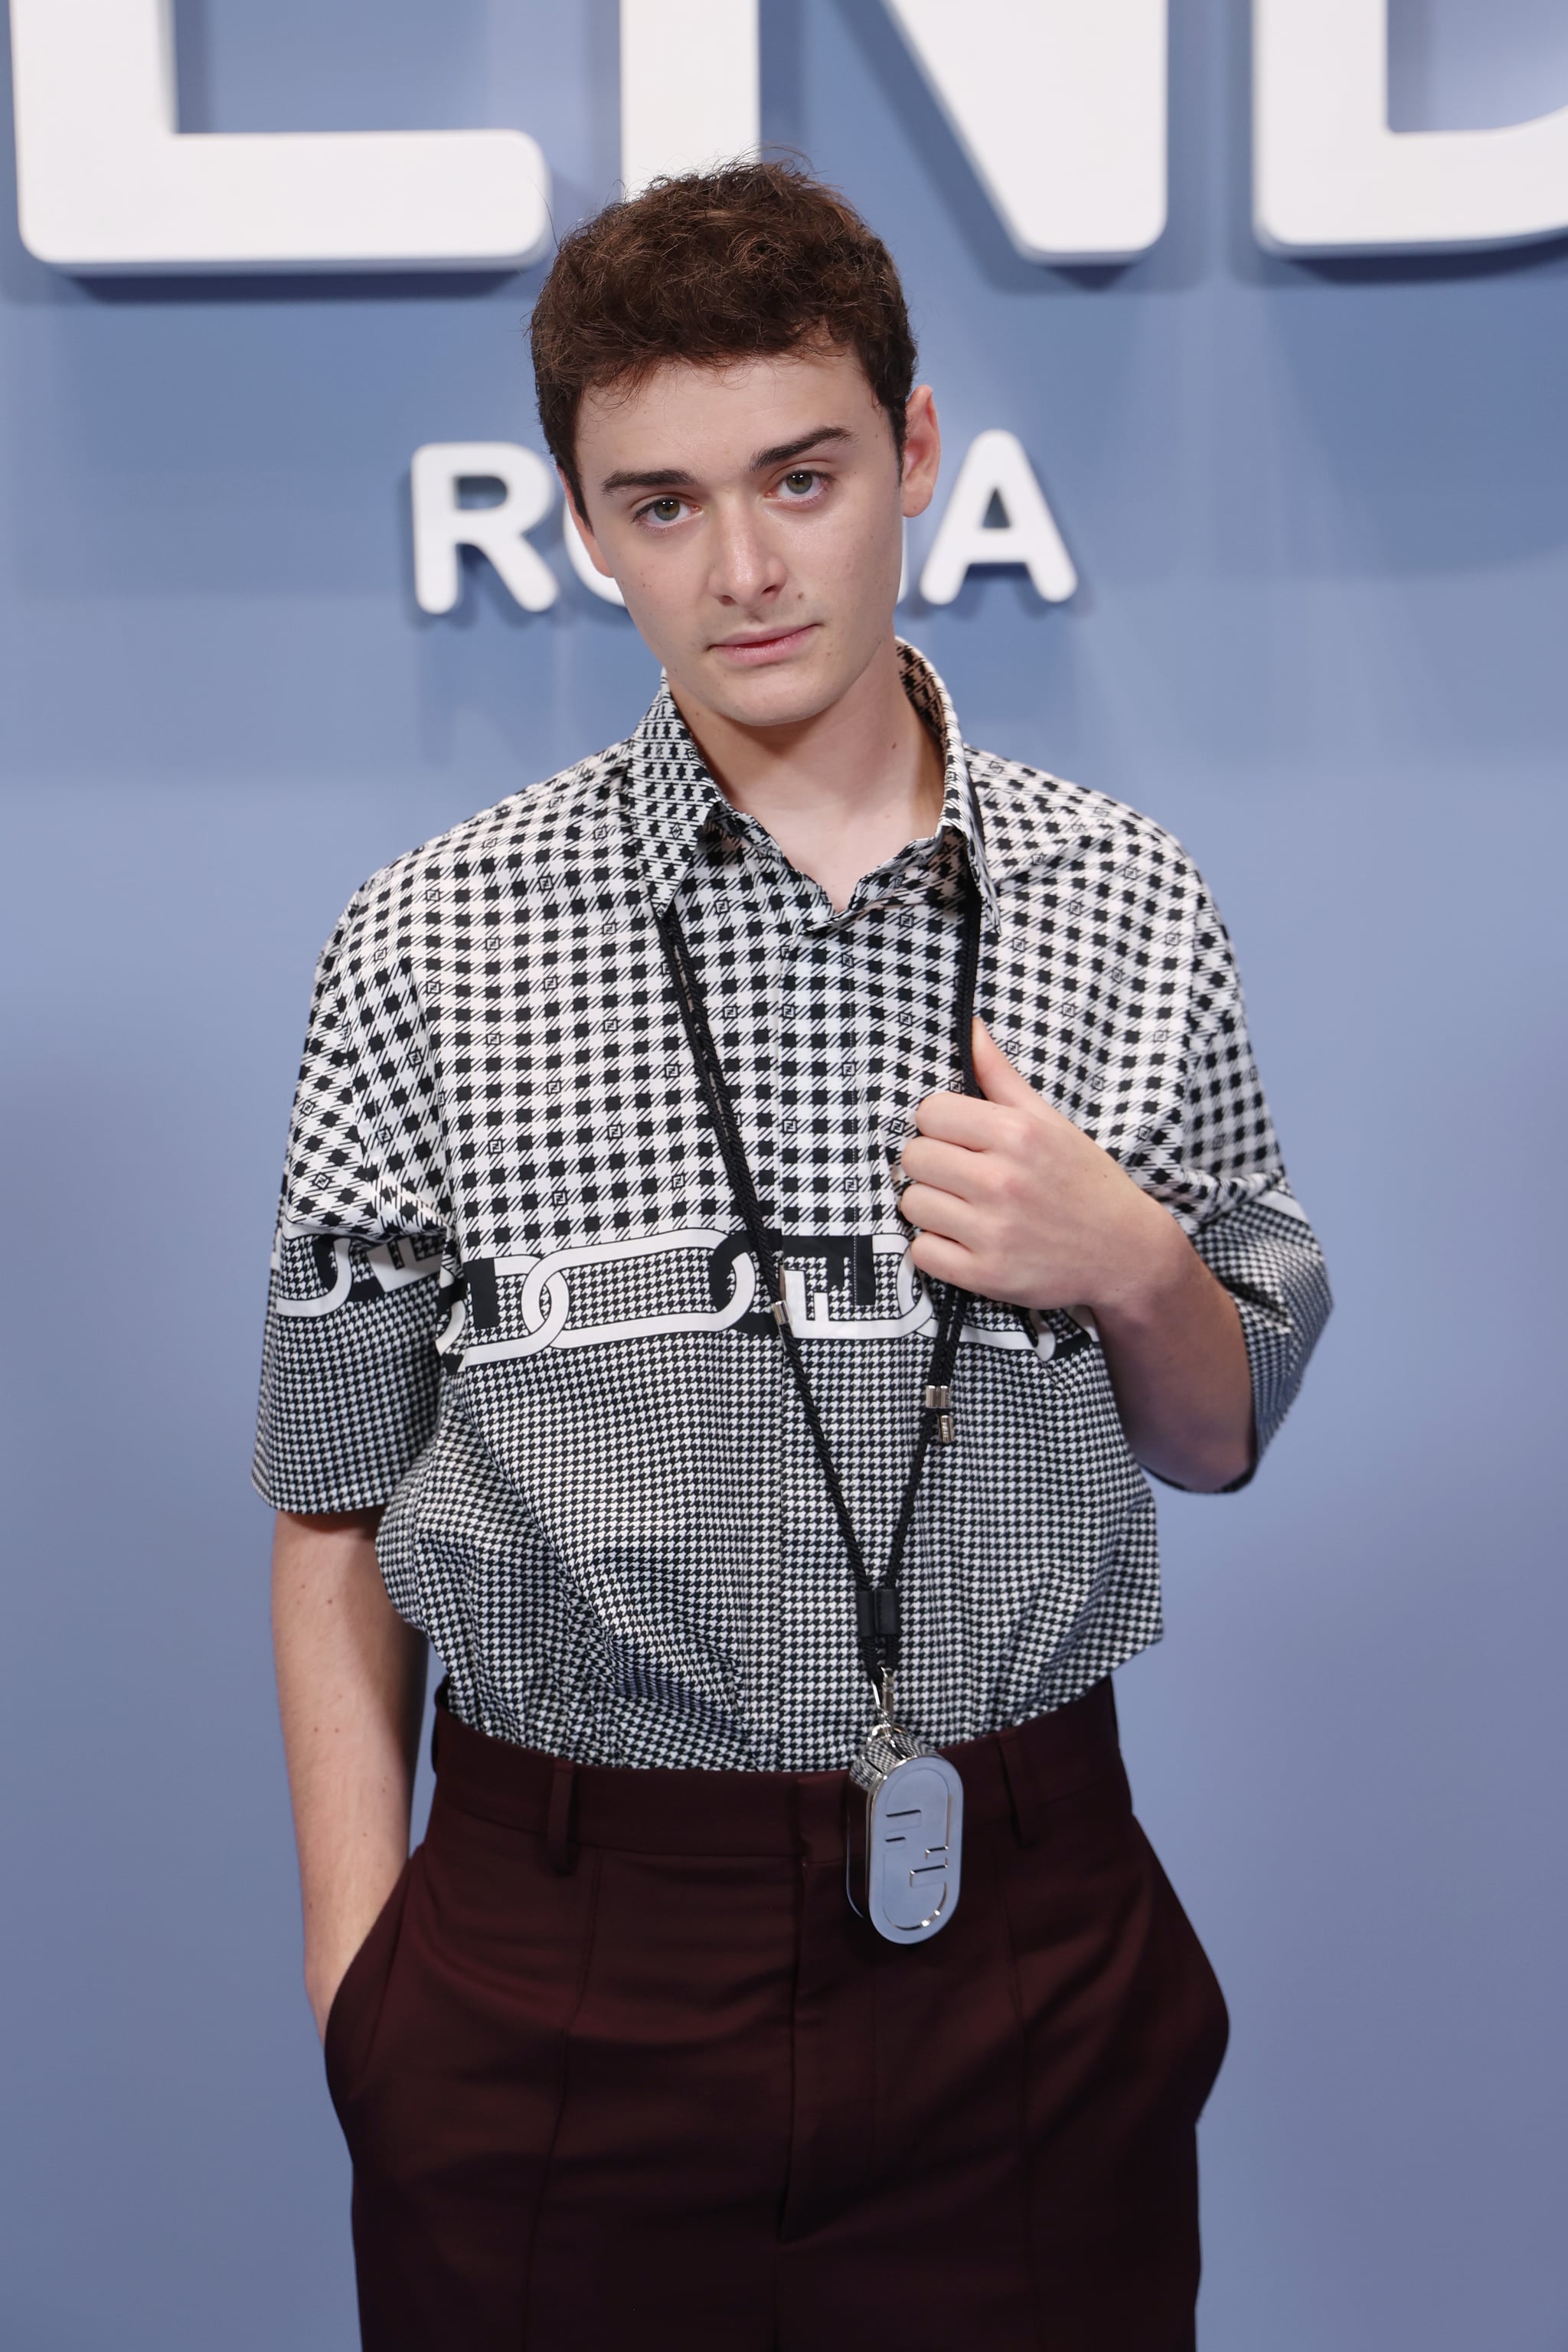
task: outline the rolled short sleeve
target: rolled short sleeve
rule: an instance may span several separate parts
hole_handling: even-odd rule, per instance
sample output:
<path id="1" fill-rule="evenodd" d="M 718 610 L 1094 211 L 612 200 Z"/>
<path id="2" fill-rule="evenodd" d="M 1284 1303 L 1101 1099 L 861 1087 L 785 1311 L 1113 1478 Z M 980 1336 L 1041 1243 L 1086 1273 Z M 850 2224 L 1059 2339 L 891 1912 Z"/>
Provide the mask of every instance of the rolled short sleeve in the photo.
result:
<path id="1" fill-rule="evenodd" d="M 314 1512 L 368 1508 L 386 1502 L 434 1431 L 439 1402 L 440 1360 L 436 1346 L 442 1265 L 451 1218 L 442 1133 L 419 992 L 408 959 L 377 949 L 360 895 L 345 913 L 319 963 L 304 1054 L 295 1097 L 270 1273 L 254 1471 L 258 1490 L 278 1508 Z"/>
<path id="2" fill-rule="evenodd" d="M 1240 979 L 1229 938 L 1213 899 L 1198 886 L 1184 1055 L 1184 1111 L 1176 1150 L 1135 1172 L 1179 1219 L 1197 1251 L 1237 1303 L 1251 1368 L 1258 1459 L 1286 1417 L 1331 1306 L 1326 1265 L 1318 1240 L 1290 1189 L 1248 1036 Z"/>

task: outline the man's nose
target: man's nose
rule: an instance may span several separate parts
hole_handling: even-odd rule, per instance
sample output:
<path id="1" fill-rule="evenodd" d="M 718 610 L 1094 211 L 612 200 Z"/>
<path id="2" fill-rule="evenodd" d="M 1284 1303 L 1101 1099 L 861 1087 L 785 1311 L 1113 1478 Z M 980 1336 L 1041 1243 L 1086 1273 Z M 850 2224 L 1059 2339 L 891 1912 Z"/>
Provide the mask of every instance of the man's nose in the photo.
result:
<path id="1" fill-rule="evenodd" d="M 747 505 L 727 509 L 721 505 L 714 515 L 710 585 L 721 601 L 752 606 L 782 587 L 788 574 L 781 553 L 772 542 L 763 519 Z"/>

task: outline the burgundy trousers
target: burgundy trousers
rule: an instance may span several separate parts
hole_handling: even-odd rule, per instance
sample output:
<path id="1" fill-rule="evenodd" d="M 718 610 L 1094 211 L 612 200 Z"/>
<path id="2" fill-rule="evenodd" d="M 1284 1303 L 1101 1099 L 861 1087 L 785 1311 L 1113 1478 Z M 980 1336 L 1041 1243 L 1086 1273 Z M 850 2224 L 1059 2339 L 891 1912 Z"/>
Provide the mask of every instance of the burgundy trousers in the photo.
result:
<path id="1" fill-rule="evenodd" d="M 1208 1961 L 1131 1812 L 1109 1681 L 1065 1710 L 948 1751 L 965 1784 L 962 1899 L 949 1927 L 924 1945 L 893 1948 L 851 1911 L 845 1894 L 846 1776 L 583 1769 L 480 1736 L 443 1716 L 430 1827 L 345 1978 L 328 2021 L 328 2080 L 354 2163 L 353 2221 L 363 2347 L 378 2352 L 1191 2352 L 1199 2269 L 1195 2125 L 1226 2046 L 1226 2012 Z"/>

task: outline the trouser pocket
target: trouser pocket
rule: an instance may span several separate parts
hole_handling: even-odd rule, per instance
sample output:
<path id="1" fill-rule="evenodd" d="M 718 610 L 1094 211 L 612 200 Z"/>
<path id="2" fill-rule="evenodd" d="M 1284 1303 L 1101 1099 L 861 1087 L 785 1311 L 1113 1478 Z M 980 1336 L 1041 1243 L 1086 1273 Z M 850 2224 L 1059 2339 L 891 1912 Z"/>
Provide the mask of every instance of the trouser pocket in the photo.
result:
<path id="1" fill-rule="evenodd" d="M 329 2091 L 341 2123 L 347 2128 L 346 2108 L 363 2082 L 370 2059 L 398 1946 L 416 1855 L 411 1855 L 348 1967 L 331 2002 L 324 2035 L 323 2056 Z"/>
<path id="2" fill-rule="evenodd" d="M 1209 1957 L 1152 1847 L 1150 1859 L 1167 1926 L 1167 1948 L 1170 1955 L 1167 1996 L 1172 2013 L 1173 2041 L 1184 2051 L 1181 2064 L 1187 2107 L 1194 2124 L 1212 2091 L 1229 2042 L 1229 2017 L 1224 1995 Z"/>

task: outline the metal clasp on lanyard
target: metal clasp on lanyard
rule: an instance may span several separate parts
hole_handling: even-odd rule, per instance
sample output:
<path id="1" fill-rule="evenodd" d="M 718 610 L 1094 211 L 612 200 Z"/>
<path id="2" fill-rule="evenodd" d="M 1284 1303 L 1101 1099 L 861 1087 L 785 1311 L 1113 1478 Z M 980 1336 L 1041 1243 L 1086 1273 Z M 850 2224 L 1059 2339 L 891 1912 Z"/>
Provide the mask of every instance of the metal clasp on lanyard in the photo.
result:
<path id="1" fill-rule="evenodd" d="M 878 1686 L 878 1713 L 850 1768 L 847 1832 L 847 1887 L 849 1902 L 884 1938 L 895 1943 L 921 1943 L 941 1931 L 957 1908 L 961 1879 L 963 1794 L 962 1780 L 952 1765 L 900 1727 L 894 1718 L 893 1676 L 884 1671 Z"/>

